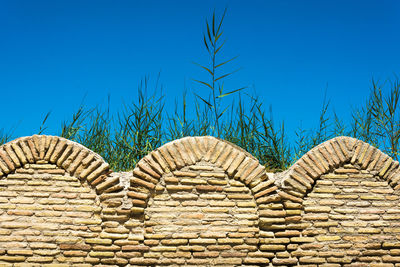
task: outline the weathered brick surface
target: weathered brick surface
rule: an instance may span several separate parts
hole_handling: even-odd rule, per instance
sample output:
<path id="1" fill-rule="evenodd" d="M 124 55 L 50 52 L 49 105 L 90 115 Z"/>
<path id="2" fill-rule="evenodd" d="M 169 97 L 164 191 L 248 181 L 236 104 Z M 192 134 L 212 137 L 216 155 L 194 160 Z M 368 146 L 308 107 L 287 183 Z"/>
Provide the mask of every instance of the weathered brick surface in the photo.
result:
<path id="1" fill-rule="evenodd" d="M 394 191 L 387 181 L 383 181 L 379 176 L 362 169 L 358 164 L 346 164 L 322 176 L 304 199 L 301 216 L 303 221 L 309 225 L 299 233 L 302 237 L 307 239 L 300 243 L 297 249 L 291 252 L 291 257 L 297 257 L 300 262 L 315 261 L 327 264 L 353 264 L 388 263 L 388 256 L 396 257 L 396 247 L 400 247 L 398 236 L 400 213 L 400 206 L 399 193 Z M 396 262 L 392 257 L 392 264 Z M 317 246 L 309 246 L 313 243 Z"/>
<path id="2" fill-rule="evenodd" d="M 188 137 L 169 143 L 146 155 L 130 173 L 111 173 L 107 164 L 101 157 L 80 145 L 62 138 L 50 136 L 31 136 L 17 139 L 0 147 L 0 266 L 400 266 L 400 226 L 399 163 L 367 143 L 348 137 L 334 138 L 312 149 L 284 173 L 267 173 L 254 157 L 237 146 L 213 137 Z"/>
<path id="3" fill-rule="evenodd" d="M 239 266 L 247 258 L 249 252 L 258 251 L 258 240 L 259 234 L 258 221 L 259 217 L 256 203 L 250 189 L 241 182 L 229 178 L 225 171 L 211 163 L 203 161 L 195 165 L 185 167 L 180 170 L 162 176 L 159 183 L 159 188 L 149 202 L 145 214 L 145 225 L 146 229 L 144 243 L 149 245 L 144 256 L 148 255 L 160 262 L 172 257 L 179 257 L 184 260 L 184 264 L 188 264 L 192 261 L 201 260 L 203 264 L 214 265 L 227 261 L 236 262 Z"/>

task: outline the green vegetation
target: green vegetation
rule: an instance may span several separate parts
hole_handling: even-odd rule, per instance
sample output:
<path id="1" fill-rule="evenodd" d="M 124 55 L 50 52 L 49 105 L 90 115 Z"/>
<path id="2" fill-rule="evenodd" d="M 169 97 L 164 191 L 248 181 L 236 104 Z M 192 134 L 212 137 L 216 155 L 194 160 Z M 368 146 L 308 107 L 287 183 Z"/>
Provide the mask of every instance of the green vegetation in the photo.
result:
<path id="1" fill-rule="evenodd" d="M 115 114 L 110 113 L 109 104 L 104 108 L 98 107 L 90 109 L 82 105 L 72 116 L 71 120 L 63 122 L 59 136 L 78 142 L 99 154 L 109 163 L 114 171 L 124 171 L 132 169 L 140 159 L 156 148 L 167 142 L 186 136 L 198 136 L 213 135 L 231 142 L 243 148 L 256 157 L 270 171 L 281 171 L 286 169 L 313 147 L 336 136 L 345 135 L 354 137 L 374 145 L 397 160 L 400 152 L 400 113 L 398 105 L 400 94 L 400 84 L 397 77 L 391 82 L 380 84 L 373 81 L 370 96 L 364 105 L 352 111 L 351 120 L 347 124 L 334 113 L 333 117 L 329 117 L 329 101 L 324 100 L 317 127 L 309 130 L 297 129 L 295 142 L 291 143 L 285 131 L 285 122 L 275 123 L 272 114 L 272 108 L 267 112 L 257 96 L 249 95 L 243 86 L 224 92 L 223 79 L 235 72 L 219 73 L 221 67 L 232 61 L 236 57 L 220 62 L 216 60 L 225 42 L 220 43 L 222 34 L 222 25 L 226 10 L 218 23 L 214 12 L 211 25 L 206 20 L 206 32 L 203 37 L 204 45 L 210 57 L 210 68 L 197 64 L 209 74 L 210 81 L 194 80 L 196 84 L 205 88 L 210 95 L 204 97 L 204 92 L 195 94 L 195 105 L 189 111 L 186 101 L 186 93 L 183 93 L 182 103 L 176 103 L 173 114 L 166 113 L 165 102 L 159 86 L 159 75 L 152 90 L 148 76 L 139 83 L 137 101 L 126 104 Z M 12 134 L 0 129 L 0 144 L 10 141 Z M 222 100 L 233 93 L 237 96 L 231 103 L 223 105 Z M 39 134 L 44 131 L 48 113 L 39 129 Z M 387 96 L 382 92 L 388 91 Z M 151 90 L 153 95 L 148 96 Z"/>
<path id="2" fill-rule="evenodd" d="M 4 131 L 4 129 L 0 129 L 0 145 L 5 143 L 9 141 L 10 141 L 11 137 L 11 133 L 7 132 Z"/>
<path id="3" fill-rule="evenodd" d="M 195 93 L 198 98 L 202 100 L 212 115 L 214 124 L 212 127 L 214 133 L 218 136 L 221 134 L 221 126 L 220 120 L 223 115 L 227 111 L 228 107 L 221 111 L 221 100 L 225 97 L 240 91 L 246 87 L 242 87 L 228 92 L 224 92 L 224 84 L 222 80 L 231 75 L 237 71 L 222 74 L 218 74 L 218 70 L 224 65 L 234 60 L 236 57 L 230 59 L 222 62 L 217 62 L 217 58 L 218 54 L 225 43 L 224 40 L 221 45 L 220 43 L 223 32 L 221 27 L 227 10 L 226 8 L 219 22 L 216 21 L 215 12 L 213 14 L 211 27 L 206 19 L 206 31 L 208 32 L 203 34 L 204 45 L 210 57 L 210 67 L 203 66 L 199 64 L 193 63 L 204 69 L 210 76 L 210 82 L 193 79 L 193 80 L 211 90 L 211 96 L 209 96 L 207 100 Z"/>
<path id="4" fill-rule="evenodd" d="M 374 145 L 398 161 L 400 146 L 400 113 L 398 105 L 400 94 L 400 84 L 398 80 L 379 85 L 373 81 L 370 96 L 363 106 L 352 111 L 352 119 L 347 125 L 334 114 L 332 118 L 328 116 L 329 103 L 324 100 L 317 127 L 308 130 L 300 129 L 296 132 L 296 139 L 294 143 L 290 142 L 285 131 L 284 122 L 274 123 L 271 109 L 267 114 L 257 97 L 246 95 L 244 100 L 240 94 L 236 103 L 232 101 L 230 109 L 220 122 L 220 130 L 219 135 L 215 135 L 215 117 L 209 116 L 210 112 L 208 105 L 201 101 L 197 102 L 194 106 L 194 111 L 188 112 L 184 96 L 181 104 L 177 103 L 173 115 L 166 115 L 163 96 L 157 97 L 155 92 L 152 96 L 146 96 L 149 89 L 148 78 L 145 78 L 138 87 L 138 100 L 125 105 L 115 116 L 111 115 L 108 106 L 104 109 L 98 107 L 91 109 L 82 106 L 75 112 L 70 120 L 62 123 L 61 131 L 58 135 L 80 143 L 99 154 L 108 162 L 114 171 L 124 171 L 132 169 L 140 159 L 156 148 L 167 142 L 186 136 L 196 136 L 213 135 L 231 142 L 243 148 L 257 158 L 270 171 L 281 171 L 286 169 L 305 153 L 315 146 L 336 136 L 346 135 L 354 137 Z M 0 144 L 5 143 L 11 140 L 11 134 L 0 130 Z M 389 90 L 384 90 L 385 86 L 389 86 Z M 191 118 L 186 114 L 194 114 Z M 42 124 L 40 131 L 44 129 Z M 384 91 L 388 92 L 385 96 Z"/>
<path id="5" fill-rule="evenodd" d="M 359 109 L 354 111 L 352 115 L 353 121 L 347 135 L 349 135 L 362 140 L 382 149 L 381 150 L 398 161 L 400 150 L 400 109 L 399 105 L 400 89 L 400 83 L 398 77 L 393 81 L 387 81 L 386 84 L 379 85 L 372 79 L 372 87 L 370 96 L 364 106 Z M 388 94 L 385 95 L 383 89 L 385 86 L 389 86 Z"/>

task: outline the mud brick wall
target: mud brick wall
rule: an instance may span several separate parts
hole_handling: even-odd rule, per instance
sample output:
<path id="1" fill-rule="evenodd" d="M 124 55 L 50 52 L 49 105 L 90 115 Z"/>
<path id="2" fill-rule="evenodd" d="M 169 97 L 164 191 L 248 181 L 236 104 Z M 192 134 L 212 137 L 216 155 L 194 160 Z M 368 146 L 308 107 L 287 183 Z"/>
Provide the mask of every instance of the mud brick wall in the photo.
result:
<path id="1" fill-rule="evenodd" d="M 367 143 L 348 137 L 337 137 L 312 149 L 284 173 L 267 173 L 256 158 L 231 143 L 212 137 L 188 137 L 165 144 L 140 160 L 133 171 L 125 173 L 114 173 L 100 156 L 79 144 L 59 137 L 35 135 L 14 140 L 0 147 L 0 266 L 333 266 L 400 266 L 400 236 L 399 163 Z"/>
<path id="2" fill-rule="evenodd" d="M 1 187 L 0 196 L 0 218 L 1 230 L 0 247 L 7 252 L 7 256 L 1 256 L 2 260 L 14 262 L 25 261 L 32 263 L 50 263 L 56 260 L 62 262 L 73 261 L 72 257 L 86 255 L 90 244 L 94 238 L 98 238 L 101 231 L 101 224 L 99 200 L 94 190 L 86 185 L 82 185 L 77 178 L 66 174 L 65 170 L 58 168 L 55 164 L 42 163 L 27 164 L 4 177 L 0 182 Z M 84 251 L 66 251 L 60 254 L 60 249 L 70 249 L 69 244 L 76 244 L 76 247 L 81 247 Z"/>
<path id="3" fill-rule="evenodd" d="M 367 170 L 362 170 L 358 165 L 346 164 L 334 171 L 323 175 L 303 202 L 302 220 L 307 223 L 307 228 L 303 230 L 305 244 L 296 249 L 292 254 L 298 257 L 301 263 L 314 264 L 333 263 L 337 264 L 364 263 L 393 263 L 397 262 L 396 256 L 400 255 L 400 244 L 398 240 L 400 227 L 400 205 L 399 196 L 389 184 Z"/>
<path id="4" fill-rule="evenodd" d="M 151 199 L 145 212 L 146 220 L 146 227 L 145 242 L 154 253 L 149 255 L 161 262 L 170 262 L 170 258 L 181 258 L 179 264 L 202 264 L 206 265 L 219 264 L 240 264 L 248 261 L 247 256 L 248 252 L 257 251 L 259 234 L 257 205 L 249 188 L 239 181 L 229 179 L 226 173 L 220 168 L 207 162 L 199 162 L 199 164 L 189 166 L 161 177 L 155 196 Z"/>

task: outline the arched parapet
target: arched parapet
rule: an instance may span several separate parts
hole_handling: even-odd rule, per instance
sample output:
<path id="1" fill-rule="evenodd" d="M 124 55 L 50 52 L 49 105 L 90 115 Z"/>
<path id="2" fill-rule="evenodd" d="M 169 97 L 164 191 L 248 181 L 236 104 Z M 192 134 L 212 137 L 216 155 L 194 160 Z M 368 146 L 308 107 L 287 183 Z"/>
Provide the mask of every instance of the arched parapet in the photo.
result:
<path id="1" fill-rule="evenodd" d="M 227 264 L 238 266 L 242 264 L 266 264 L 269 260 L 258 250 L 264 234 L 260 228 L 260 223 L 267 214 L 261 210 L 275 199 L 270 197 L 276 192 L 277 188 L 271 174 L 266 173 L 265 168 L 259 161 L 247 152 L 231 143 L 207 135 L 206 137 L 186 137 L 166 144 L 152 152 L 139 161 L 132 172 L 131 185 L 127 194 L 132 203 L 132 224 L 142 225 L 145 230 L 140 248 L 152 251 L 163 251 L 166 246 L 179 256 L 179 260 L 173 261 L 162 254 L 159 258 L 147 259 L 146 265 L 161 265 L 170 262 L 180 265 L 200 263 L 208 266 Z M 141 263 L 143 255 L 131 259 L 131 263 Z M 190 250 L 194 244 L 201 250 L 195 251 Z"/>
<path id="2" fill-rule="evenodd" d="M 305 195 L 312 189 L 315 182 L 318 178 L 332 170 L 347 163 L 359 165 L 361 169 L 367 170 L 388 181 L 392 187 L 396 189 L 400 187 L 399 183 L 400 177 L 399 163 L 375 147 L 358 139 L 342 136 L 327 141 L 317 146 L 308 152 L 297 161 L 285 174 L 281 182 L 283 191 L 291 195 L 293 201 L 301 203 Z"/>
<path id="3" fill-rule="evenodd" d="M 290 244 L 284 248 L 290 252 L 290 257 L 284 261 L 276 255 L 271 261 L 277 265 L 289 262 L 295 265 L 322 264 L 330 263 L 363 265 L 381 264 L 393 259 L 391 250 L 397 243 L 398 239 L 393 229 L 398 225 L 398 209 L 400 198 L 398 190 L 400 177 L 399 163 L 378 149 L 369 144 L 351 137 L 336 137 L 315 147 L 307 153 L 285 172 L 277 175 L 278 193 L 281 198 L 282 209 L 277 212 L 271 208 L 269 223 L 264 229 L 273 231 L 273 242 L 283 236 L 289 238 Z M 370 257 L 378 248 L 382 253 Z M 350 248 L 355 249 L 349 253 Z"/>
<path id="4" fill-rule="evenodd" d="M 260 222 L 260 228 L 271 234 L 263 240 L 264 244 L 260 244 L 260 252 L 275 252 L 269 259 L 275 265 L 300 265 L 334 263 L 346 263 L 385 262 L 390 256 L 367 258 L 378 247 L 383 250 L 392 248 L 398 239 L 391 229 L 398 224 L 398 207 L 400 199 L 398 191 L 400 176 L 399 163 L 378 149 L 362 141 L 349 137 L 336 137 L 313 148 L 285 172 L 275 174 L 276 183 L 279 188 L 269 198 L 276 201 L 269 203 L 260 213 L 266 214 Z M 350 247 L 358 249 L 342 259 L 340 255 L 346 255 L 345 249 Z M 288 251 L 287 258 L 282 259 L 277 252 Z M 369 245 L 375 242 L 382 242 L 383 235 L 386 240 L 375 247 Z"/>
<path id="5" fill-rule="evenodd" d="M 109 166 L 99 155 L 79 144 L 61 137 L 41 135 L 35 135 L 27 137 L 22 137 L 9 142 L 0 146 L 0 176 L 6 175 L 27 164 L 43 163 L 44 162 L 54 164 L 58 167 L 63 169 L 73 176 L 86 181 L 100 193 L 119 183 L 119 179 L 106 179 L 110 171 Z"/>
<path id="6" fill-rule="evenodd" d="M 78 261 L 88 263 L 99 263 L 104 255 L 97 253 L 95 247 L 99 245 L 112 245 L 113 240 L 126 240 L 128 231 L 123 223 L 129 219 L 130 209 L 123 205 L 126 194 L 123 190 L 124 186 L 120 182 L 120 175 L 112 174 L 107 163 L 98 154 L 79 144 L 58 136 L 43 136 L 36 135 L 17 139 L 0 146 L 0 233 L 0 249 L 2 253 L 0 257 L 0 265 L 5 263 L 28 262 L 35 265 L 62 263 L 69 265 Z M 52 250 L 51 254 L 41 253 L 46 250 Z M 124 264 L 127 260 L 122 259 Z"/>
<path id="7" fill-rule="evenodd" d="M 257 202 L 263 202 L 263 199 L 269 195 L 277 189 L 272 178 L 266 174 L 265 167 L 261 165 L 257 159 L 244 150 L 229 142 L 209 136 L 203 137 L 187 137 L 173 141 L 162 146 L 149 154 L 139 161 L 133 171 L 133 175 L 128 193 L 128 197 L 132 199 L 133 206 L 132 211 L 139 214 L 143 213 L 149 199 L 155 191 L 161 176 L 165 174 L 180 175 L 180 169 L 186 166 L 194 165 L 200 161 L 211 163 L 221 168 L 227 173 L 229 177 L 237 180 L 243 183 L 250 188 Z"/>

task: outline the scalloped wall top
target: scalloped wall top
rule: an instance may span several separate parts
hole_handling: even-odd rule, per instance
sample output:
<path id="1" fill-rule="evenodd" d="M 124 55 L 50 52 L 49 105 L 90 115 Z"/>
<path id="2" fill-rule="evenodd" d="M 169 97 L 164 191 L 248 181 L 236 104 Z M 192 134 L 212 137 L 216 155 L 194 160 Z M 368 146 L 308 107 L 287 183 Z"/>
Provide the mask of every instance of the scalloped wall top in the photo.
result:
<path id="1" fill-rule="evenodd" d="M 0 146 L 0 176 L 13 172 L 18 168 L 30 163 L 35 163 L 46 162 L 54 164 L 80 179 L 86 181 L 93 186 L 103 188 L 106 177 L 109 172 L 109 165 L 105 162 L 101 156 L 81 145 L 75 142 L 56 136 L 34 135 L 27 137 L 22 137 L 9 142 Z"/>
<path id="2" fill-rule="evenodd" d="M 377 175 L 387 182 L 395 189 L 399 188 L 398 183 L 400 179 L 400 175 L 399 162 L 394 160 L 390 157 L 378 149 L 362 141 L 350 137 L 340 136 L 327 141 L 315 147 L 304 155 L 294 164 L 290 167 L 281 181 L 281 186 L 282 190 L 289 192 L 293 197 L 297 197 L 298 203 L 312 189 L 315 182 L 324 174 L 347 163 L 359 166 L 362 170 L 367 170 Z"/>
<path id="3" fill-rule="evenodd" d="M 209 162 L 224 169 L 230 177 L 239 180 L 249 187 L 255 194 L 266 189 L 271 193 L 280 191 L 282 196 L 290 197 L 298 202 L 312 189 L 315 182 L 320 176 L 345 163 L 358 164 L 363 169 L 375 172 L 383 179 L 387 180 L 391 186 L 397 189 L 400 178 L 399 163 L 378 149 L 362 141 L 349 137 L 342 136 L 331 139 L 315 147 L 304 155 L 286 171 L 281 174 L 267 174 L 264 167 L 260 164 L 256 158 L 241 148 L 229 142 L 210 136 L 202 137 L 187 137 L 170 142 L 158 148 L 139 161 L 133 171 L 133 175 L 128 193 L 129 197 L 137 196 L 136 192 L 145 192 L 149 195 L 141 195 L 141 199 L 148 199 L 150 193 L 156 186 L 162 174 L 177 171 L 183 167 L 202 161 Z M 103 191 L 121 181 L 113 179 L 111 183 L 107 177 L 110 172 L 109 166 L 98 154 L 75 142 L 56 136 L 34 135 L 32 136 L 19 138 L 0 146 L 0 177 L 13 171 L 17 168 L 29 163 L 44 161 L 55 164 L 72 175 L 85 180 L 99 191 Z M 269 189 L 274 183 L 274 190 Z"/>

